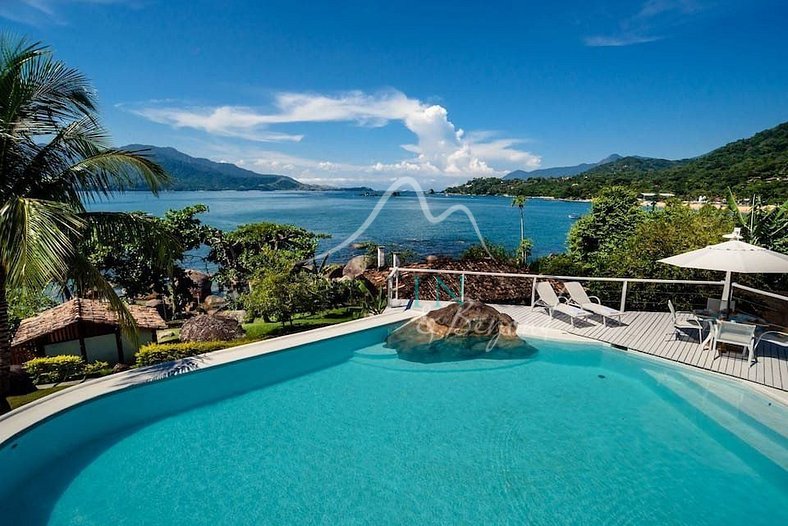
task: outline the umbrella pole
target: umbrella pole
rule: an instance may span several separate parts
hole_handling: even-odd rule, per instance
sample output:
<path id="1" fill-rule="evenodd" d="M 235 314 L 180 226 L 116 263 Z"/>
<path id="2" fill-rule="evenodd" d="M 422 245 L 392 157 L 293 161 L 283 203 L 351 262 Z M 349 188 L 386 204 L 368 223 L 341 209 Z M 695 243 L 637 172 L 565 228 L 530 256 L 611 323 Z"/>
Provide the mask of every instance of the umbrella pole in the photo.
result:
<path id="1" fill-rule="evenodd" d="M 732 293 L 732 272 L 727 270 L 726 274 L 721 301 L 722 301 L 721 309 L 724 313 L 725 319 L 728 319 L 730 309 L 729 309 Z"/>

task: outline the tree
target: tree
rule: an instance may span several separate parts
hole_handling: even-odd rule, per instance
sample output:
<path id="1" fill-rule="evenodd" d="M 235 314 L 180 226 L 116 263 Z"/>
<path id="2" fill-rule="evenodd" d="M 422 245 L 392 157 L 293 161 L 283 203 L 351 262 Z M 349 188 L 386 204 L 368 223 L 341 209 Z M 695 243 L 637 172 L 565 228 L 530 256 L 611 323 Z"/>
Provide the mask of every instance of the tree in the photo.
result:
<path id="1" fill-rule="evenodd" d="M 8 306 L 8 311 L 9 323 L 11 330 L 15 330 L 19 325 L 23 319 L 32 317 L 45 310 L 54 307 L 56 303 L 53 298 L 44 291 L 40 290 L 28 290 L 15 288 L 6 290 L 6 295 Z"/>
<path id="2" fill-rule="evenodd" d="M 238 226 L 236 230 L 223 234 L 219 234 L 211 243 L 211 250 L 208 256 L 209 260 L 219 265 L 216 277 L 220 284 L 230 289 L 245 292 L 252 277 L 259 269 L 269 267 L 274 253 L 293 262 L 304 262 L 314 258 L 319 240 L 328 236 L 317 234 L 296 226 L 262 222 Z"/>
<path id="3" fill-rule="evenodd" d="M 198 215 L 208 211 L 208 206 L 198 204 L 179 209 L 169 209 L 161 219 L 136 211 L 130 215 L 156 224 L 155 232 L 142 231 L 139 235 L 107 240 L 94 236 L 83 240 L 80 249 L 94 266 L 116 287 L 121 288 L 126 298 L 137 298 L 150 294 L 162 295 L 174 316 L 193 300 L 190 288 L 191 283 L 185 271 L 187 252 L 208 244 L 220 235 L 216 229 L 202 223 Z M 163 232 L 167 233 L 164 242 L 158 236 Z M 156 237 L 148 237 L 148 233 L 153 233 Z"/>
<path id="4" fill-rule="evenodd" d="M 527 254 L 531 247 L 529 246 L 527 250 L 525 249 L 520 250 L 523 246 L 523 241 L 525 240 L 524 231 L 524 207 L 526 203 L 526 197 L 522 195 L 518 195 L 513 198 L 511 205 L 512 207 L 517 206 L 519 210 L 520 228 L 520 237 L 518 243 L 518 252 L 520 252 L 522 256 L 522 262 L 524 266 L 527 258 Z"/>
<path id="5" fill-rule="evenodd" d="M 568 236 L 569 254 L 581 261 L 590 265 L 598 271 L 606 267 L 605 259 L 628 239 L 645 217 L 645 213 L 641 208 L 635 193 L 625 187 L 616 186 L 603 189 L 593 201 L 590 213 L 583 216 L 571 227 Z"/>
<path id="6" fill-rule="evenodd" d="M 12 289 L 41 290 L 53 282 L 109 300 L 125 328 L 134 328 L 134 320 L 111 286 L 78 249 L 80 241 L 89 236 L 116 239 L 155 229 L 155 225 L 121 213 L 86 212 L 83 200 L 112 194 L 143 179 L 154 192 L 168 179 L 162 169 L 139 152 L 111 148 L 98 118 L 94 91 L 82 74 L 53 58 L 50 49 L 37 43 L 1 38 L 0 47 L 0 404 L 4 404 L 9 385 L 10 355 L 10 332 L 6 291 Z"/>
<path id="7" fill-rule="evenodd" d="M 694 210 L 676 200 L 668 201 L 666 208 L 649 212 L 626 240 L 614 249 L 607 260 L 606 274 L 611 275 L 647 278 L 676 279 L 715 279 L 719 277 L 713 273 L 699 271 L 658 263 L 661 259 L 721 242 L 722 235 L 731 231 L 732 224 L 728 214 L 709 205 L 703 207 L 699 210 Z"/>

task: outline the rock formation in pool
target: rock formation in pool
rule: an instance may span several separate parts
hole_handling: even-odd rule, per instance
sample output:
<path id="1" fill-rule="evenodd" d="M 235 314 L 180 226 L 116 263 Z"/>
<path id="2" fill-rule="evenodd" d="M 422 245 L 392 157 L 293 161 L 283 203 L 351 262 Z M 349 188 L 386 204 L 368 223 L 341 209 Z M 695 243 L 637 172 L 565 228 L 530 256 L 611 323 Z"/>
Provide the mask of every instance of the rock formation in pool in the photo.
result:
<path id="1" fill-rule="evenodd" d="M 500 359 L 524 357 L 532 352 L 532 348 L 523 342 L 516 334 L 516 322 L 509 316 L 483 303 L 471 300 L 463 303 L 453 303 L 446 307 L 432 311 L 407 323 L 393 332 L 387 339 L 387 346 L 396 350 L 400 358 L 412 361 L 429 362 L 462 360 L 481 356 Z"/>

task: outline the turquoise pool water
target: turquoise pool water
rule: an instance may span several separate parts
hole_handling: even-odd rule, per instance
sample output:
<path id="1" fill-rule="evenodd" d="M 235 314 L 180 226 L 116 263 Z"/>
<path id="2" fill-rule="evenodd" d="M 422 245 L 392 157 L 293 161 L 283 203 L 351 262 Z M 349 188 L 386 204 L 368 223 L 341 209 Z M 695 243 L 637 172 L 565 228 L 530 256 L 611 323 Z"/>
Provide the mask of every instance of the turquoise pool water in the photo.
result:
<path id="1" fill-rule="evenodd" d="M 788 524 L 788 475 L 785 470 L 786 410 L 728 382 L 711 380 L 603 347 L 538 341 L 531 350 L 512 359 L 476 360 L 425 364 L 400 360 L 380 343 L 391 328 L 380 328 L 246 361 L 174 377 L 94 400 L 40 425 L 1 448 L 0 516 L 5 524 L 412 524 Z"/>

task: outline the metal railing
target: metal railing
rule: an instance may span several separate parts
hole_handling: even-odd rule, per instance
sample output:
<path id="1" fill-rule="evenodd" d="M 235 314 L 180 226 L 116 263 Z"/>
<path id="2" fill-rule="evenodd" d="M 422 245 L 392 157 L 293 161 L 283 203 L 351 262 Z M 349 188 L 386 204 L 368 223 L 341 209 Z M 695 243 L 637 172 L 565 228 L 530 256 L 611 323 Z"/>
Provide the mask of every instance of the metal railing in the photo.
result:
<path id="1" fill-rule="evenodd" d="M 461 270 L 394 267 L 388 275 L 387 282 L 389 306 L 400 304 L 401 300 L 411 300 L 419 298 L 400 298 L 401 275 L 410 274 L 416 275 L 459 276 L 456 297 L 463 302 L 466 296 L 466 283 L 468 279 L 477 276 L 504 278 L 530 281 L 530 305 L 534 306 L 536 299 L 536 282 L 548 280 L 561 282 L 570 281 L 586 282 L 597 285 L 610 284 L 620 285 L 620 292 L 614 296 L 610 290 L 604 299 L 609 302 L 617 301 L 619 310 L 626 311 L 629 296 L 633 294 L 633 286 L 641 286 L 640 295 L 651 299 L 633 301 L 640 306 L 645 304 L 651 307 L 661 306 L 658 310 L 667 310 L 667 299 L 672 299 L 675 303 L 684 296 L 686 305 L 705 307 L 705 299 L 712 296 L 711 289 L 720 290 L 715 295 L 720 298 L 725 281 L 655 279 L 552 275 L 524 273 L 489 272 Z M 752 288 L 733 282 L 732 289 L 745 292 L 780 303 L 788 301 L 788 296 Z M 671 285 L 668 291 L 659 291 L 659 285 Z M 440 288 L 436 282 L 435 290 L 438 295 Z M 664 300 L 655 301 L 663 294 Z M 418 291 L 418 281 L 416 281 L 416 291 Z"/>

